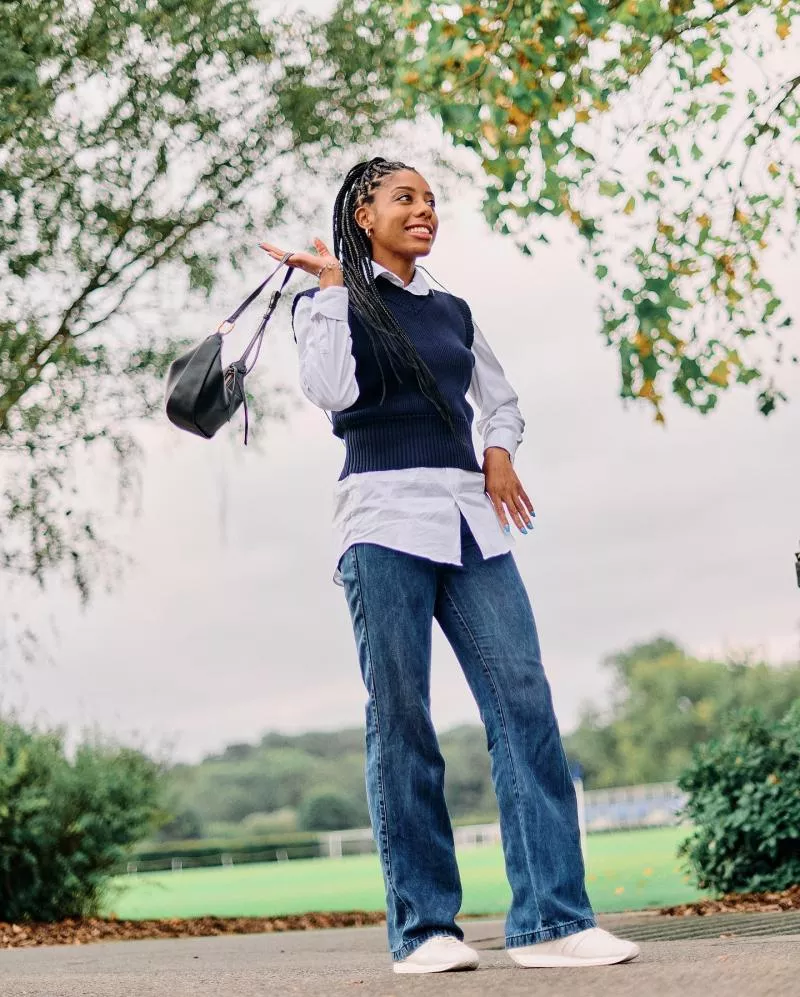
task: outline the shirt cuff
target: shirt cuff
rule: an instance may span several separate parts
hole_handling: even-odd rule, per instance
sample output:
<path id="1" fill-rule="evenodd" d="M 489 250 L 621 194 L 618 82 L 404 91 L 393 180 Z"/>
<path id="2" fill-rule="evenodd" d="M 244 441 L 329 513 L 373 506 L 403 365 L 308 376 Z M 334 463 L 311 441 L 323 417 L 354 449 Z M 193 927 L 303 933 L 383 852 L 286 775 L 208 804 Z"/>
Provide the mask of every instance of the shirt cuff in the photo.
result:
<path id="1" fill-rule="evenodd" d="M 333 320 L 348 321 L 348 307 L 349 297 L 347 287 L 334 285 L 320 290 L 314 297 L 311 312 L 312 319 L 315 315 L 321 315 Z"/>
<path id="2" fill-rule="evenodd" d="M 516 434 L 512 429 L 496 428 L 487 433 L 483 443 L 484 452 L 489 447 L 495 446 L 504 448 L 508 451 L 513 462 L 519 442 Z"/>

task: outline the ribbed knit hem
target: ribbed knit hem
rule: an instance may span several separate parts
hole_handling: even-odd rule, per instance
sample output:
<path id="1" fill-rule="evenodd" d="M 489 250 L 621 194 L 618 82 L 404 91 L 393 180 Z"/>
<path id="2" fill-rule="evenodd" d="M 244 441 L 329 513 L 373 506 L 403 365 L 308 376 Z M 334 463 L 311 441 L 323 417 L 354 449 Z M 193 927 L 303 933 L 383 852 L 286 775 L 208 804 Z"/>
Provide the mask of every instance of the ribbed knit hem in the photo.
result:
<path id="1" fill-rule="evenodd" d="M 421 414 L 370 420 L 367 424 L 347 428 L 342 436 L 346 445 L 346 459 L 339 480 L 352 473 L 420 467 L 452 467 L 480 473 L 481 467 L 477 460 L 469 422 L 465 419 L 455 419 L 457 435 L 453 434 L 439 415 Z"/>

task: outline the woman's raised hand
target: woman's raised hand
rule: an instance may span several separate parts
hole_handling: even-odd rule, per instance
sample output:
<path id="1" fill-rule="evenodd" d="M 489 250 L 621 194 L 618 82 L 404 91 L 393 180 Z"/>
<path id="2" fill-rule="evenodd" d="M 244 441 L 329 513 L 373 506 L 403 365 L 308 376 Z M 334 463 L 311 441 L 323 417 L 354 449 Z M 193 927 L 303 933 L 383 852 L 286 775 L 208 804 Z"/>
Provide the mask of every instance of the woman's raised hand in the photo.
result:
<path id="1" fill-rule="evenodd" d="M 336 259 L 321 239 L 315 238 L 313 242 L 315 253 L 301 252 L 293 253 L 287 261 L 287 265 L 300 269 L 316 277 L 319 273 L 320 268 L 325 264 Z M 258 245 L 277 261 L 281 260 L 286 252 L 271 244 L 264 242 Z"/>

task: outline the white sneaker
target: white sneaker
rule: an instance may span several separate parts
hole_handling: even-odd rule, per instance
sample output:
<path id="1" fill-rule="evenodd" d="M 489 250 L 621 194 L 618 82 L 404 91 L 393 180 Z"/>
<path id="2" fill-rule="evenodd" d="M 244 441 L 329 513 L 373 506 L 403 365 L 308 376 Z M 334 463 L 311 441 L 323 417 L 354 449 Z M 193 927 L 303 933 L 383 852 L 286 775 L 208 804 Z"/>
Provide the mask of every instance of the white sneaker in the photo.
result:
<path id="1" fill-rule="evenodd" d="M 479 963 L 479 954 L 452 935 L 435 936 L 425 942 L 402 960 L 393 961 L 393 973 L 408 974 L 417 974 L 476 969 Z"/>
<path id="2" fill-rule="evenodd" d="M 594 927 L 558 939 L 540 942 L 531 945 L 507 948 L 508 955 L 518 964 L 525 967 L 567 967 L 608 965 L 630 961 L 640 955 L 640 949 L 635 943 L 621 939 L 598 927 Z"/>

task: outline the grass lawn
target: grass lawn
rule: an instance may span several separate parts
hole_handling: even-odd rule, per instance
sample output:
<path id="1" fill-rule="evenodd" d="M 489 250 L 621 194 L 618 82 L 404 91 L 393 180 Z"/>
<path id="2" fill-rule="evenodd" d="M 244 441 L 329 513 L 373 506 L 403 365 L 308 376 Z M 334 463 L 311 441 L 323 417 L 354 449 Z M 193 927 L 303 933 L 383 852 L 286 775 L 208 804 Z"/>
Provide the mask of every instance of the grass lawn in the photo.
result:
<path id="1" fill-rule="evenodd" d="M 263 916 L 331 910 L 384 910 L 384 892 L 377 855 L 367 855 L 330 859 L 312 859 L 120 876 L 114 880 L 106 911 L 125 919 L 184 917 L 212 914 L 222 916 Z M 684 828 L 668 828 L 589 835 L 587 851 L 587 887 L 596 912 L 614 912 L 688 902 L 702 896 L 688 881 L 675 854 L 679 842 L 688 835 Z M 510 899 L 500 846 L 461 849 L 457 855 L 464 889 L 463 914 L 503 914 Z"/>

